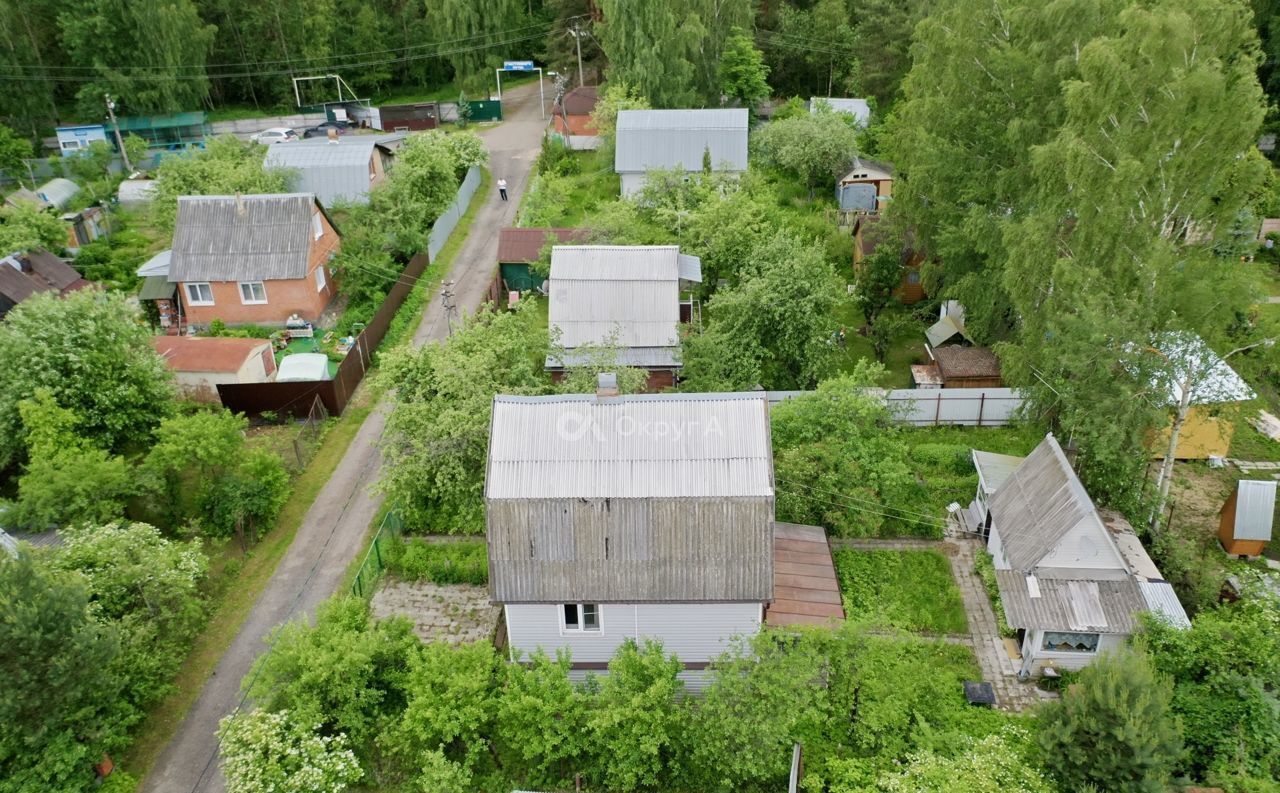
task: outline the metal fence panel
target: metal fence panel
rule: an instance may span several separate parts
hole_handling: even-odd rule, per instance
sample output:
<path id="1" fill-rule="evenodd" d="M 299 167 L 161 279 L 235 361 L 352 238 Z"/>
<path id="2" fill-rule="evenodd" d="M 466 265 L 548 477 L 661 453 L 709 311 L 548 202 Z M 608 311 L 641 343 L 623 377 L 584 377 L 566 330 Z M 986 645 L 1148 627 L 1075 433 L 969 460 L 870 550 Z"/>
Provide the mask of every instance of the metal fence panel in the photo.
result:
<path id="1" fill-rule="evenodd" d="M 480 185 L 481 177 L 479 168 L 473 166 L 469 170 L 461 185 L 455 198 L 449 207 L 434 223 L 428 239 L 428 256 L 433 262 L 467 209 L 474 194 Z"/>
<path id="2" fill-rule="evenodd" d="M 403 523 L 398 513 L 392 511 L 387 513 L 370 543 L 370 546 L 352 583 L 351 592 L 354 596 L 364 598 L 370 597 L 386 568 L 387 551 L 390 545 L 399 541 L 403 531 Z"/>

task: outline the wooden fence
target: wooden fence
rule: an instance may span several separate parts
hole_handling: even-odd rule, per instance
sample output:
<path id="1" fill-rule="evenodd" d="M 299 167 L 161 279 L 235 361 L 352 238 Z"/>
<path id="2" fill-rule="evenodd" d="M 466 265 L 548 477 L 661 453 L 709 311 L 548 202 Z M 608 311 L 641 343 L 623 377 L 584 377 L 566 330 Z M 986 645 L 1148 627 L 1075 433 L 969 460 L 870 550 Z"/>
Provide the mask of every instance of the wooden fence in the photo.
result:
<path id="1" fill-rule="evenodd" d="M 254 416 L 268 410 L 280 415 L 301 416 L 310 412 L 315 398 L 319 399 L 331 415 L 340 415 L 371 364 L 373 353 L 382 341 L 395 315 L 429 263 L 429 257 L 421 252 L 411 259 L 366 328 L 357 336 L 355 344 L 340 365 L 334 377 L 330 380 L 297 382 L 275 382 L 240 384 L 219 384 L 217 388 L 223 405 L 233 412 Z"/>

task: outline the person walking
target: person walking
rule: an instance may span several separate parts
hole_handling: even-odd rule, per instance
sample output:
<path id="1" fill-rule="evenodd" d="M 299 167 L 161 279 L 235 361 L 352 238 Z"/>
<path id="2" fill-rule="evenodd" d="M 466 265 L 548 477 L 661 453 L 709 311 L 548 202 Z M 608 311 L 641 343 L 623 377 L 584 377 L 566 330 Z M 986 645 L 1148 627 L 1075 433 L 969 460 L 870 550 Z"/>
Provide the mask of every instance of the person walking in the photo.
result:
<path id="1" fill-rule="evenodd" d="M 502 201 L 508 201 L 507 183 L 505 179 L 500 178 L 497 183 L 500 195 Z"/>

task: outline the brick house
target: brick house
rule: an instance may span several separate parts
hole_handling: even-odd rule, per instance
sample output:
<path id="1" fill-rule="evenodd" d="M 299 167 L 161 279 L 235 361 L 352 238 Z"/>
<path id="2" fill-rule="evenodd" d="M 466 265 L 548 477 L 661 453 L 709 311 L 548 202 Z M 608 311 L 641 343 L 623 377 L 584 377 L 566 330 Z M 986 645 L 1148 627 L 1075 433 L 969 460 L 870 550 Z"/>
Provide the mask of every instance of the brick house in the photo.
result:
<path id="1" fill-rule="evenodd" d="M 238 196 L 190 196 L 180 197 L 168 280 L 179 285 L 179 294 L 186 322 L 205 326 L 217 318 L 230 325 L 243 324 L 282 325 L 293 315 L 315 322 L 334 297 L 337 289 L 328 265 L 340 248 L 340 234 L 319 202 L 309 193 Z"/>

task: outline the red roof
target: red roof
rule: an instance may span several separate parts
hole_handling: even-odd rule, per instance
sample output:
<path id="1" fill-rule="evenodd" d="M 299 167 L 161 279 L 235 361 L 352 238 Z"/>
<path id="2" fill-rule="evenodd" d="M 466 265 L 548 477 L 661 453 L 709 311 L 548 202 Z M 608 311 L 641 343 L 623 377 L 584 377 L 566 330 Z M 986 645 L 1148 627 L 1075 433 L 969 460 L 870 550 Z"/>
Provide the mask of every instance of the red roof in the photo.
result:
<path id="1" fill-rule="evenodd" d="M 797 624 L 828 624 L 844 619 L 841 596 L 829 546 L 823 529 L 819 527 L 782 523 L 774 523 L 774 600 L 767 608 L 765 618 L 766 624 L 778 626 Z"/>
<path id="2" fill-rule="evenodd" d="M 559 243 L 581 242 L 586 235 L 585 229 L 561 228 L 504 228 L 500 232 L 497 260 L 500 263 L 530 263 L 538 260 L 539 255 L 547 240 L 548 235 L 554 235 Z"/>
<path id="3" fill-rule="evenodd" d="M 596 86 L 580 86 L 565 94 L 562 100 L 562 107 L 566 115 L 588 115 L 592 113 L 598 101 L 598 90 Z"/>
<path id="4" fill-rule="evenodd" d="M 248 358 L 256 354 L 265 346 L 269 346 L 270 340 L 251 338 L 217 337 L 157 336 L 151 340 L 158 355 L 164 358 L 169 368 L 176 372 L 218 372 L 233 373 L 238 372 Z"/>

